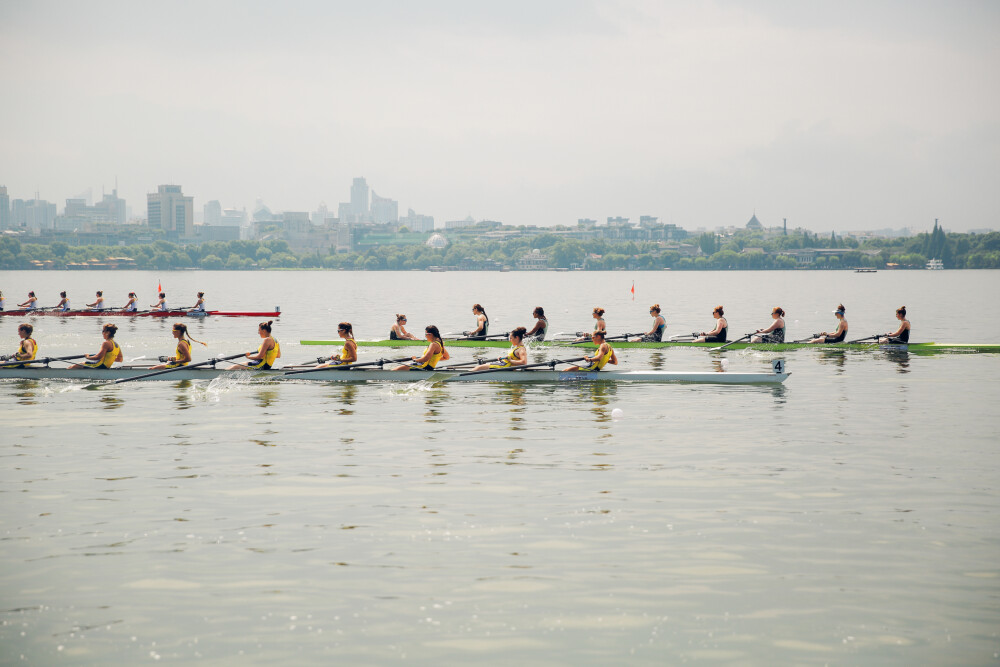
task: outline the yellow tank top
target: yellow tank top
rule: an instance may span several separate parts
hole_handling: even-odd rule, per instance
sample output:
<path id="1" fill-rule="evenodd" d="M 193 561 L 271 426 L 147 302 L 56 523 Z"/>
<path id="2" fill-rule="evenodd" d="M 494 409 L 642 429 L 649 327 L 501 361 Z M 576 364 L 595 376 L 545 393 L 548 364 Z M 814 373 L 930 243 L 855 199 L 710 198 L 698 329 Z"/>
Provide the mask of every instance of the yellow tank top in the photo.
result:
<path id="1" fill-rule="evenodd" d="M 280 357 L 280 347 L 277 340 L 272 337 L 271 339 L 274 343 L 273 347 L 264 354 L 263 363 L 269 366 L 273 367 L 275 360 Z M 266 342 L 266 338 L 258 348 L 258 354 L 262 351 Z"/>
<path id="2" fill-rule="evenodd" d="M 181 342 L 179 342 L 177 347 L 175 351 L 175 357 L 177 361 L 173 362 L 175 366 L 185 365 L 190 362 L 183 360 L 183 355 L 182 351 Z"/>
<path id="3" fill-rule="evenodd" d="M 424 364 L 424 367 L 434 369 L 442 357 L 443 355 L 443 346 L 439 343 L 438 345 L 439 351 L 431 356 L 429 360 Z M 433 343 L 425 349 L 424 354 L 425 355 L 432 349 Z"/>
<path id="4" fill-rule="evenodd" d="M 341 362 L 345 362 L 349 359 L 351 355 L 350 355 L 347 342 L 345 342 L 340 356 Z"/>
<path id="5" fill-rule="evenodd" d="M 599 370 L 603 368 L 609 361 L 611 357 L 613 351 L 610 344 L 605 343 L 607 346 L 607 352 L 599 357 L 592 365 L 593 370 Z"/>
<path id="6" fill-rule="evenodd" d="M 520 346 L 512 347 L 508 354 L 506 358 L 509 361 L 513 361 L 518 359 L 517 351 L 525 349 L 523 345 Z"/>
<path id="7" fill-rule="evenodd" d="M 27 338 L 22 341 L 20 347 L 20 351 L 22 354 L 26 354 L 28 350 L 25 350 L 25 343 L 30 340 L 33 344 L 32 351 L 29 356 L 19 360 L 26 361 L 34 360 L 36 356 L 38 348 L 37 342 L 32 338 Z"/>
<path id="8" fill-rule="evenodd" d="M 112 344 L 112 349 L 105 354 L 98 365 L 108 368 L 111 368 L 115 362 L 120 352 L 120 346 L 113 340 L 111 340 Z"/>

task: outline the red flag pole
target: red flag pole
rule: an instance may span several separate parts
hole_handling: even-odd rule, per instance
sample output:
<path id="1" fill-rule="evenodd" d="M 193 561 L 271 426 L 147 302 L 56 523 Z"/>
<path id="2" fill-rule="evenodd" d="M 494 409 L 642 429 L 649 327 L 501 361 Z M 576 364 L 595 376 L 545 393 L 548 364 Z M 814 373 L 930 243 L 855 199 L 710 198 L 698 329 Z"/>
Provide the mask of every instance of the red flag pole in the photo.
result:
<path id="1" fill-rule="evenodd" d="M 633 280 L 632 284 L 631 291 L 632 297 L 633 302 L 635 298 L 635 285 Z"/>

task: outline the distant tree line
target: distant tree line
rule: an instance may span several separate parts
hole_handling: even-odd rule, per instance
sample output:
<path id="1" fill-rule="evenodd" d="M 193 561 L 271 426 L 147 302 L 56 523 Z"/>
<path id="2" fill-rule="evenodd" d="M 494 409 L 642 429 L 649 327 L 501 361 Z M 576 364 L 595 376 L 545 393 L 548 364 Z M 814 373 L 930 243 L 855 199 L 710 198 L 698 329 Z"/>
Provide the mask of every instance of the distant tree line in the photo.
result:
<path id="1" fill-rule="evenodd" d="M 213 270 L 280 269 L 412 270 L 438 266 L 458 267 L 463 261 L 491 261 L 515 268 L 518 260 L 536 248 L 548 258 L 549 267 L 594 270 L 630 269 L 735 270 L 813 268 L 884 268 L 891 263 L 904 268 L 923 268 L 929 259 L 941 259 L 946 268 L 1000 268 L 1000 233 L 976 234 L 946 233 L 936 225 L 933 231 L 906 238 L 874 239 L 861 243 L 850 237 L 822 237 L 804 232 L 768 237 L 761 233 L 742 232 L 723 238 L 709 232 L 691 240 L 703 254 L 694 258 L 675 248 L 664 248 L 654 242 L 644 242 L 570 239 L 550 233 L 504 240 L 473 239 L 459 241 L 439 250 L 422 244 L 397 245 L 386 244 L 355 252 L 329 253 L 293 253 L 285 240 L 208 242 L 198 245 L 178 245 L 161 239 L 148 244 L 120 246 L 71 246 L 60 241 L 47 244 L 24 243 L 11 236 L 0 237 L 0 269 L 32 269 L 41 261 L 50 269 L 96 260 L 103 263 L 110 257 L 127 257 L 134 261 L 128 268 L 147 269 L 176 269 L 197 268 Z M 827 250 L 804 267 L 793 257 L 780 252 L 814 249 Z"/>

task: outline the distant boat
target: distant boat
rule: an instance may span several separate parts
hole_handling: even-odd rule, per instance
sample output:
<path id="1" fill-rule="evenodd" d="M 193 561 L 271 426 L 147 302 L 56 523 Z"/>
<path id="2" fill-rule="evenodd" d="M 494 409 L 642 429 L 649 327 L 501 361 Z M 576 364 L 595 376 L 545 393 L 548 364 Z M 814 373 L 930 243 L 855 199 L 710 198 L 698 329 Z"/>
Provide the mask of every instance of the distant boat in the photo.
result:
<path id="1" fill-rule="evenodd" d="M 931 270 L 942 270 L 945 268 L 941 259 L 930 259 L 926 264 L 926 269 Z"/>
<path id="2" fill-rule="evenodd" d="M 869 268 L 861 269 L 860 268 L 855 270 L 855 273 L 873 273 L 877 272 L 877 269 L 871 269 Z"/>

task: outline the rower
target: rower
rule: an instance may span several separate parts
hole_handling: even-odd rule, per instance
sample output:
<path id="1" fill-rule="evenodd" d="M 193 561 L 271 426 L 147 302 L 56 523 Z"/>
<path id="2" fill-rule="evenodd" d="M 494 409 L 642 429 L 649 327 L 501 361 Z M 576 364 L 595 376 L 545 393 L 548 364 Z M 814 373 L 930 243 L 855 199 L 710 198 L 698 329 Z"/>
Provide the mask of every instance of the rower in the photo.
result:
<path id="1" fill-rule="evenodd" d="M 204 292 L 197 292 L 197 299 L 196 303 L 189 312 L 197 312 L 202 313 L 206 312 L 204 294 Z"/>
<path id="2" fill-rule="evenodd" d="M 186 324 L 178 322 L 173 325 L 172 330 L 173 337 L 178 341 L 174 356 L 170 357 L 160 357 L 160 362 L 167 362 L 160 365 L 152 366 L 151 370 L 169 369 L 184 366 L 191 362 L 192 356 L 190 342 L 197 342 L 206 346 L 204 342 L 198 341 L 190 337 Z"/>
<path id="3" fill-rule="evenodd" d="M 34 311 L 37 307 L 37 299 L 33 291 L 29 291 L 27 301 L 23 303 L 18 304 L 19 307 L 29 311 Z"/>
<path id="4" fill-rule="evenodd" d="M 771 317 L 773 321 L 769 327 L 765 329 L 757 329 L 754 336 L 750 340 L 751 343 L 784 343 L 785 339 L 786 326 L 783 318 L 786 312 L 780 307 L 776 307 L 772 309 Z"/>
<path id="5" fill-rule="evenodd" d="M 87 361 L 82 364 L 75 364 L 68 367 L 72 369 L 95 368 L 111 368 L 115 362 L 119 362 L 123 361 L 123 355 L 120 347 L 114 339 L 117 329 L 116 325 L 109 323 L 102 326 L 102 336 L 104 340 L 98 352 L 93 355 L 85 355 Z"/>
<path id="6" fill-rule="evenodd" d="M 909 321 L 906 317 L 906 307 L 902 306 L 896 310 L 896 317 L 900 323 L 898 328 L 895 332 L 886 334 L 878 339 L 878 343 L 907 344 L 908 342 L 911 329 L 911 325 Z"/>
<path id="7" fill-rule="evenodd" d="M 597 347 L 594 357 L 586 356 L 584 358 L 588 365 L 584 366 L 572 366 L 566 369 L 566 371 L 600 371 L 608 362 L 616 366 L 618 362 L 615 352 L 609 343 L 605 339 L 605 331 L 594 331 L 591 336 L 592 341 Z"/>
<path id="8" fill-rule="evenodd" d="M 813 344 L 821 343 L 839 343 L 845 340 L 848 330 L 848 323 L 845 318 L 846 309 L 844 305 L 840 304 L 834 312 L 835 316 L 839 321 L 837 329 L 833 333 L 823 332 L 816 337 L 807 342 Z"/>
<path id="9" fill-rule="evenodd" d="M 477 321 L 476 327 L 473 331 L 464 332 L 464 336 L 473 340 L 485 340 L 488 334 L 489 320 L 484 309 L 480 304 L 477 303 L 472 306 L 472 312 L 476 315 Z"/>
<path id="10" fill-rule="evenodd" d="M 26 364 L 36 358 L 38 347 L 37 342 L 31 337 L 33 330 L 33 326 L 27 323 L 23 323 L 18 326 L 18 334 L 21 339 L 17 352 L 9 357 L 4 357 L 3 360 L 19 361 L 26 362 L 16 365 L 4 367 L 6 368 L 27 368 Z"/>
<path id="11" fill-rule="evenodd" d="M 436 325 L 429 325 L 425 327 L 425 337 L 429 344 L 420 357 L 412 357 L 413 363 L 396 367 L 394 371 L 409 370 L 433 370 L 441 359 L 446 360 L 450 359 L 450 355 L 445 347 L 438 328 Z"/>
<path id="12" fill-rule="evenodd" d="M 263 340 L 256 353 L 246 353 L 246 356 L 250 363 L 246 364 L 235 364 L 229 367 L 229 370 L 249 369 L 258 370 L 270 370 L 276 360 L 281 357 L 280 347 L 278 343 L 271 335 L 273 319 L 265 322 L 261 322 L 258 327 L 258 334 Z"/>
<path id="13" fill-rule="evenodd" d="M 0 291 L 0 312 L 3 312 L 5 309 L 5 298 L 3 295 L 2 291 Z"/>
<path id="14" fill-rule="evenodd" d="M 509 333 L 509 340 L 511 344 L 511 348 L 509 352 L 506 356 L 498 358 L 496 362 L 478 365 L 471 370 L 478 371 L 490 369 L 500 369 L 526 365 L 528 360 L 527 350 L 523 343 L 526 332 L 526 327 L 517 327 Z"/>
<path id="15" fill-rule="evenodd" d="M 661 342 L 666 326 L 665 320 L 662 316 L 659 304 L 655 304 L 650 307 L 650 315 L 654 317 L 652 329 L 641 337 L 633 339 L 632 342 Z"/>
<path id="16" fill-rule="evenodd" d="M 693 341 L 695 342 L 702 342 L 725 343 L 727 339 L 728 323 L 724 316 L 723 306 L 719 305 L 713 311 L 713 316 L 716 320 L 716 325 L 712 332 L 701 332 L 700 336 Z"/>
<path id="17" fill-rule="evenodd" d="M 97 311 L 101 311 L 105 308 L 104 304 L 103 291 L 96 291 L 96 298 L 95 302 L 87 305 L 90 309 Z"/>
<path id="18" fill-rule="evenodd" d="M 340 354 L 331 356 L 329 359 L 331 363 L 326 363 L 320 366 L 320 368 L 326 367 L 347 365 L 357 362 L 358 358 L 357 345 L 353 335 L 353 328 L 350 322 L 341 322 L 338 326 L 338 334 L 345 342 Z"/>
<path id="19" fill-rule="evenodd" d="M 158 311 L 165 312 L 168 310 L 165 292 L 159 292 L 159 298 L 156 304 L 150 305 L 150 309 L 151 308 Z"/>
<path id="20" fill-rule="evenodd" d="M 405 325 L 407 322 L 407 316 L 404 314 L 396 314 L 396 323 L 391 328 L 389 336 L 389 340 L 417 340 L 416 336 L 406 330 Z"/>
<path id="21" fill-rule="evenodd" d="M 67 296 L 67 291 L 61 291 L 60 294 L 61 299 L 53 309 L 62 312 L 67 312 L 70 308 L 70 302 Z"/>
<path id="22" fill-rule="evenodd" d="M 592 316 L 595 320 L 594 333 L 599 331 L 606 334 L 606 323 L 603 317 L 605 310 L 599 307 L 595 307 L 592 312 Z M 575 342 L 583 342 L 588 340 L 592 340 L 593 333 L 581 333 Z"/>
<path id="23" fill-rule="evenodd" d="M 544 341 L 549 324 L 542 307 L 538 306 L 533 309 L 532 316 L 536 318 L 536 322 L 534 326 L 531 330 L 526 332 L 526 340 L 529 342 Z"/>
<path id="24" fill-rule="evenodd" d="M 137 296 L 135 292 L 128 292 L 128 301 L 123 308 L 123 312 L 137 312 Z"/>

